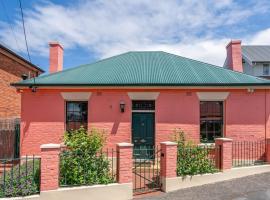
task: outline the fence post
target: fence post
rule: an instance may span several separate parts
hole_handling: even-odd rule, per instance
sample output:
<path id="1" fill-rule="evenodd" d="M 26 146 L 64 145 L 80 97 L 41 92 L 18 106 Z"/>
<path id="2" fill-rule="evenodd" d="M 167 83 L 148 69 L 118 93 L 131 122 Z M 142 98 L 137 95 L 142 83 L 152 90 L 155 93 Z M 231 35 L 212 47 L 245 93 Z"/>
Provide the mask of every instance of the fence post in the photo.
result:
<path id="1" fill-rule="evenodd" d="M 118 143 L 117 146 L 117 179 L 118 183 L 132 183 L 132 172 L 133 162 L 132 158 L 133 154 L 133 144 L 129 143 Z"/>
<path id="2" fill-rule="evenodd" d="M 226 138 L 216 138 L 215 141 L 215 145 L 220 147 L 219 152 L 220 150 L 220 158 L 218 159 L 220 162 L 220 168 L 222 171 L 227 170 L 232 168 L 232 139 Z"/>
<path id="3" fill-rule="evenodd" d="M 270 138 L 267 138 L 266 141 L 266 162 L 269 163 L 270 163 Z"/>
<path id="4" fill-rule="evenodd" d="M 40 146 L 41 150 L 41 163 L 40 186 L 40 190 L 43 191 L 53 190 L 58 189 L 59 185 L 59 162 L 60 148 L 60 144 L 44 144 Z"/>
<path id="5" fill-rule="evenodd" d="M 162 186 L 162 190 L 167 193 L 167 189 L 168 185 L 166 183 L 168 178 L 173 178 L 177 177 L 177 171 L 176 173 L 177 167 L 177 143 L 168 141 L 166 142 L 162 142 L 160 143 L 161 147 L 160 169 L 160 175 Z"/>

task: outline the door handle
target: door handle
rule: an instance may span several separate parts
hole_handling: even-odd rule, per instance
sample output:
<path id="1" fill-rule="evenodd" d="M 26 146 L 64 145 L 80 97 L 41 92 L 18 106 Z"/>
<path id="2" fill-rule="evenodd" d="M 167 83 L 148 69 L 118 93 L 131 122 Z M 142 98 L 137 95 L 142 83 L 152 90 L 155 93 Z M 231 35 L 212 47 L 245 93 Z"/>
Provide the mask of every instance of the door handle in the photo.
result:
<path id="1" fill-rule="evenodd" d="M 141 143 L 145 143 L 147 141 L 143 139 L 140 140 Z"/>

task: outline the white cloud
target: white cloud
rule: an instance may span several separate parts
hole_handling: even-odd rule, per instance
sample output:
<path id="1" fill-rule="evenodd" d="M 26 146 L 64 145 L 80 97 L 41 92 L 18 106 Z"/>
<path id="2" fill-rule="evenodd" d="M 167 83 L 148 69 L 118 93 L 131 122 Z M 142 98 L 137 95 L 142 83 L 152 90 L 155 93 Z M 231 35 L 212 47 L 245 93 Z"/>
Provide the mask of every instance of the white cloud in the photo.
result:
<path id="1" fill-rule="evenodd" d="M 231 0 L 184 0 L 180 1 L 176 0 L 145 0 L 129 1 L 123 0 L 105 1 L 97 0 L 95 1 L 80 1 L 75 5 L 62 6 L 51 3 L 43 3 L 39 5 L 35 5 L 34 9 L 25 11 L 25 19 L 30 49 L 32 54 L 47 56 L 48 52 L 47 43 L 52 40 L 57 40 L 63 44 L 65 49 L 71 49 L 75 47 L 83 48 L 95 53 L 101 58 L 132 50 L 161 50 L 219 65 L 223 65 L 225 54 L 225 46 L 229 38 L 216 36 L 213 32 L 226 26 L 234 25 L 260 12 L 267 12 L 259 9 L 252 10 L 247 9 Z M 16 47 L 15 41 L 6 24 L 0 22 L 0 40 L 19 50 L 25 51 L 21 23 L 19 20 L 14 22 L 16 36 L 19 42 L 19 48 Z M 247 38 L 247 41 L 256 42 L 263 42 L 268 39 L 269 33 L 262 32 L 253 37 Z M 261 3 L 253 4 L 256 7 L 267 5 Z"/>

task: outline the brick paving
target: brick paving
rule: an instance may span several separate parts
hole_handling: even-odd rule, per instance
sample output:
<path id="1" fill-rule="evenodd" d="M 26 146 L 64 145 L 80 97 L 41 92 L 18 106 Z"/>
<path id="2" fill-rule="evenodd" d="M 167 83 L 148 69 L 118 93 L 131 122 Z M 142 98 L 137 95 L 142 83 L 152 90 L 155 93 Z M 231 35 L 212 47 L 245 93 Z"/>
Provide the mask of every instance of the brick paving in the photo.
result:
<path id="1" fill-rule="evenodd" d="M 228 181 L 196 187 L 185 189 L 180 190 L 173 192 L 165 194 L 166 193 L 160 193 L 159 195 L 149 196 L 145 196 L 140 199 L 145 200 L 270 200 L 270 173 L 265 173 L 263 174 L 250 176 L 243 178 L 236 179 Z"/>

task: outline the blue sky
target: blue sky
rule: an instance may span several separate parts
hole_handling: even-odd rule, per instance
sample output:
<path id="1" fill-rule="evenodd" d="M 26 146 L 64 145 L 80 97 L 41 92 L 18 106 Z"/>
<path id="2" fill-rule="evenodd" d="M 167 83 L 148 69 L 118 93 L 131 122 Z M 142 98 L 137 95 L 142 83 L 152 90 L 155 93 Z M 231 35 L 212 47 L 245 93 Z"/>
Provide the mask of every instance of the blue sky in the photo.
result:
<path id="1" fill-rule="evenodd" d="M 64 47 L 64 68 L 68 68 L 91 62 L 128 51 L 147 50 L 161 50 L 222 66 L 226 55 L 225 46 L 232 39 L 241 39 L 244 44 L 270 44 L 270 0 L 241 0 L 237 1 L 229 0 L 135 0 L 130 1 L 124 0 L 105 1 L 97 0 L 88 1 L 84 0 L 55 1 L 37 0 L 22 0 L 25 18 L 25 24 L 31 58 L 32 62 L 47 71 L 48 67 L 48 42 L 58 40 Z M 0 0 L 0 42 L 27 58 L 18 0 Z"/>

